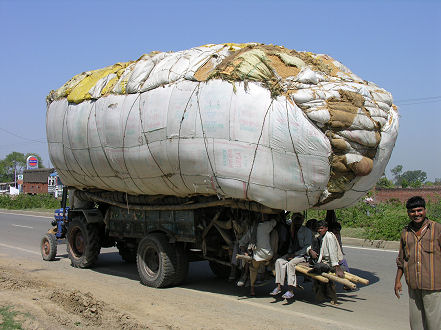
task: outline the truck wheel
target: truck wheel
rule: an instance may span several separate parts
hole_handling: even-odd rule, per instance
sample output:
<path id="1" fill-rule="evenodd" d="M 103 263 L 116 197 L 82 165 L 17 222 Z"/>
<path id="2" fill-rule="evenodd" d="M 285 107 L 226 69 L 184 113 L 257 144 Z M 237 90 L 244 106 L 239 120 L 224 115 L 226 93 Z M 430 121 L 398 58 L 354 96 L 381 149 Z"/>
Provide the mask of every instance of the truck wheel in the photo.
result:
<path id="1" fill-rule="evenodd" d="M 173 283 L 176 273 L 176 255 L 174 249 L 168 242 L 167 238 L 161 234 L 150 234 L 142 239 L 138 245 L 137 256 L 137 266 L 139 275 L 142 283 L 148 286 L 158 288 L 167 286 Z"/>
<path id="2" fill-rule="evenodd" d="M 176 244 L 176 270 L 175 279 L 173 282 L 174 285 L 179 285 L 183 283 L 187 277 L 189 265 L 188 261 L 188 257 L 186 252 L 183 246 L 179 244 Z"/>
<path id="3" fill-rule="evenodd" d="M 218 277 L 223 279 L 227 279 L 231 271 L 231 269 L 230 267 L 213 261 L 209 261 L 209 264 L 210 268 L 214 274 Z"/>
<path id="4" fill-rule="evenodd" d="M 40 247 L 41 253 L 43 260 L 49 261 L 53 261 L 54 260 L 57 253 L 57 240 L 54 234 L 46 233 L 43 237 L 41 241 Z"/>
<path id="5" fill-rule="evenodd" d="M 119 253 L 123 260 L 129 263 L 133 263 L 137 261 L 136 260 L 137 252 L 136 247 L 134 248 L 127 246 L 128 245 L 122 242 L 118 242 L 117 245 L 117 246 Z"/>
<path id="6" fill-rule="evenodd" d="M 101 247 L 100 243 L 99 226 L 96 224 L 88 224 L 83 217 L 76 217 L 68 224 L 67 239 L 67 248 L 68 256 L 71 261 L 72 267 L 85 268 L 91 267 L 96 261 L 100 252 Z"/>

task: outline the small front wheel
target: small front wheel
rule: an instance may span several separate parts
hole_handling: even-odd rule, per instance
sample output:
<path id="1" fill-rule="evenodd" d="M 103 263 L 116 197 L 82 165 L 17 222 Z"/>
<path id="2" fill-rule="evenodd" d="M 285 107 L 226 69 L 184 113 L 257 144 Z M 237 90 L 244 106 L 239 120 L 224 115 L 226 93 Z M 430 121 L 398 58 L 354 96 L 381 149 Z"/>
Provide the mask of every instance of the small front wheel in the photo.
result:
<path id="1" fill-rule="evenodd" d="M 57 253 L 57 240 L 54 234 L 48 233 L 43 236 L 40 246 L 41 253 L 43 260 L 48 261 L 52 261 L 54 260 Z"/>

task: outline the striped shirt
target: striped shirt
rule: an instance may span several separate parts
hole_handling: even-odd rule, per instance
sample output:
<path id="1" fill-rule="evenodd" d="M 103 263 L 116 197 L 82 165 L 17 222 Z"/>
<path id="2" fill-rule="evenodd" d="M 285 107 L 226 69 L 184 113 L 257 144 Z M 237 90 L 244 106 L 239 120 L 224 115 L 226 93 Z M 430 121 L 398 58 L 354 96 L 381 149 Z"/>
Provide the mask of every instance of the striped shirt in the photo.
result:
<path id="1" fill-rule="evenodd" d="M 427 219 L 423 225 L 419 236 L 409 225 L 404 228 L 401 234 L 399 254 L 396 261 L 397 267 L 403 269 L 407 284 L 412 289 L 435 290 L 441 290 L 441 224 L 435 222 Z"/>

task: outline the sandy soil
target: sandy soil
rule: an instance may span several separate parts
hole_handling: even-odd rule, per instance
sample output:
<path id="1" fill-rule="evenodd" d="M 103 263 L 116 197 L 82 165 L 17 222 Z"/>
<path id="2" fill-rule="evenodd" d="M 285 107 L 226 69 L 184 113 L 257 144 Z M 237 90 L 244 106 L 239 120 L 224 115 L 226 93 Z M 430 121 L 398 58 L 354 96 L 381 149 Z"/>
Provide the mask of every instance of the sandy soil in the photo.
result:
<path id="1" fill-rule="evenodd" d="M 85 292 L 75 289 L 67 289 L 52 279 L 54 274 L 47 274 L 44 270 L 31 267 L 27 261 L 25 265 L 20 263 L 16 264 L 7 259 L 0 258 L 0 307 L 12 306 L 11 311 L 16 313 L 15 320 L 20 323 L 24 329 L 76 329 L 80 328 L 101 329 L 139 329 L 169 327 L 165 324 L 150 324 L 136 319 L 136 316 L 121 312 L 116 305 L 108 301 L 101 300 L 94 296 L 93 290 Z"/>
<path id="2" fill-rule="evenodd" d="M 338 322 L 327 320 L 298 312 L 288 306 L 284 308 L 270 304 L 260 304 L 257 298 L 240 297 L 219 287 L 216 291 L 216 279 L 210 280 L 210 285 L 215 285 L 208 290 L 196 290 L 184 287 L 157 289 L 146 287 L 140 284 L 137 276 L 128 277 L 124 274 L 113 273 L 73 268 L 65 256 L 53 262 L 46 262 L 35 259 L 22 259 L 0 254 L 0 308 L 11 306 L 11 311 L 16 312 L 15 320 L 22 324 L 23 329 L 184 329 L 286 329 L 290 328 L 325 329 L 346 329 L 351 328 Z M 0 316 L 0 329 L 2 320 Z"/>

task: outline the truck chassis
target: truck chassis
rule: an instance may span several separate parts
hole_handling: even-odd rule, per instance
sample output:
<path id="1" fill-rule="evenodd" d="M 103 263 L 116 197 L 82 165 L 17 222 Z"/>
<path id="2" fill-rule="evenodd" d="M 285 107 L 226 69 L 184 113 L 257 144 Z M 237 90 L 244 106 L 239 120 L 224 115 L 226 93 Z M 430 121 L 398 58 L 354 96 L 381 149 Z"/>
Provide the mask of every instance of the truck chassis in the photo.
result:
<path id="1" fill-rule="evenodd" d="M 218 277 L 226 277 L 230 274 L 233 249 L 240 236 L 253 222 L 258 220 L 262 213 L 271 214 L 282 223 L 284 219 L 284 211 L 267 208 L 258 203 L 231 199 L 219 199 L 215 196 L 195 196 L 188 198 L 181 198 L 170 196 L 132 196 L 114 192 L 69 190 L 70 207 L 67 207 L 67 189 L 64 189 L 61 208 L 55 211 L 55 221 L 52 222 L 53 228 L 43 236 L 41 243 L 41 252 L 44 260 L 54 260 L 56 256 L 56 244 L 66 238 L 68 256 L 73 267 L 88 268 L 94 265 L 100 253 L 101 248 L 116 246 L 123 260 L 136 263 L 141 283 L 151 287 L 164 287 L 178 285 L 185 281 L 188 270 L 188 263 L 192 261 L 208 260 L 212 270 Z"/>

